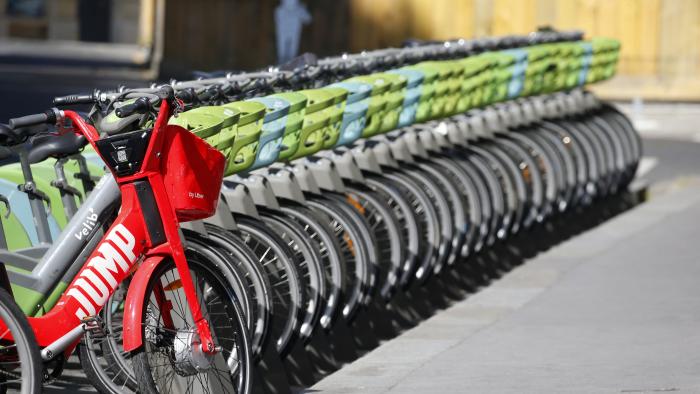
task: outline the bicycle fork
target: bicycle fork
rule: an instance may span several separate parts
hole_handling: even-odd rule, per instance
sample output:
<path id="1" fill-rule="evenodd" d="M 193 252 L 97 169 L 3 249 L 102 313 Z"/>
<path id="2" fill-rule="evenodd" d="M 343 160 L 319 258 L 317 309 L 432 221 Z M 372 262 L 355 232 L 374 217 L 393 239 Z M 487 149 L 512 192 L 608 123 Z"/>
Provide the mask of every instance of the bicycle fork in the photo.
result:
<path id="1" fill-rule="evenodd" d="M 145 253 L 145 261 L 136 272 L 126 299 L 126 307 L 129 312 L 125 314 L 124 327 L 124 351 L 133 351 L 142 345 L 141 327 L 143 323 L 143 312 L 142 307 L 145 301 L 146 291 L 153 275 L 159 266 L 165 262 L 167 258 L 172 258 L 180 279 L 179 283 L 186 297 L 188 306 L 200 340 L 202 351 L 208 354 L 214 354 L 217 350 L 213 341 L 208 321 L 204 318 L 196 289 L 189 269 L 180 235 L 178 221 L 169 203 L 160 174 L 150 174 L 148 184 L 152 187 L 153 204 L 146 201 L 140 201 L 144 209 L 143 216 L 145 225 L 148 229 L 151 244 L 158 244 Z M 171 303 L 165 296 L 166 290 L 162 283 L 157 283 L 154 290 L 155 296 L 163 318 L 163 323 L 170 329 L 174 329 L 174 323 L 170 313 L 173 309 Z M 148 212 L 155 203 L 162 225 L 162 234 L 159 228 L 154 228 L 156 221 L 149 218 L 154 212 Z"/>

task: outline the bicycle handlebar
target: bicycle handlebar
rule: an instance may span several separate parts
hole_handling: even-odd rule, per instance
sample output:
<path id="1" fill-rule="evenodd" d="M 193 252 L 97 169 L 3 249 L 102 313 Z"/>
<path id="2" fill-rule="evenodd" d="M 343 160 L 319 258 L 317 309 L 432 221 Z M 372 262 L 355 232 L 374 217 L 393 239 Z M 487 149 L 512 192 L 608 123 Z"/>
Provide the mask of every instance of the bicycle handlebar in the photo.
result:
<path id="1" fill-rule="evenodd" d="M 122 118 L 127 117 L 136 113 L 144 113 L 150 110 L 151 106 L 151 101 L 145 97 L 141 97 L 136 99 L 133 103 L 124 105 L 115 109 L 115 113 L 117 117 Z"/>
<path id="2" fill-rule="evenodd" d="M 42 124 L 52 124 L 56 122 L 57 118 L 57 110 L 53 109 L 49 109 L 43 113 L 29 115 L 17 118 L 9 119 L 8 125 L 13 129 L 15 129 Z"/>
<path id="3" fill-rule="evenodd" d="M 89 95 L 70 95 L 61 97 L 57 97 L 53 99 L 53 104 L 59 106 L 71 105 L 84 104 L 92 104 L 97 100 L 94 94 Z"/>
<path id="4" fill-rule="evenodd" d="M 136 113 L 146 113 L 154 106 L 156 106 L 163 100 L 171 102 L 175 99 L 175 90 L 169 85 L 164 85 L 146 92 L 145 90 L 140 92 L 130 91 L 121 94 L 124 98 L 130 95 L 140 95 L 133 103 L 127 104 L 117 108 L 114 111 L 117 116 L 121 118 L 127 117 Z"/>

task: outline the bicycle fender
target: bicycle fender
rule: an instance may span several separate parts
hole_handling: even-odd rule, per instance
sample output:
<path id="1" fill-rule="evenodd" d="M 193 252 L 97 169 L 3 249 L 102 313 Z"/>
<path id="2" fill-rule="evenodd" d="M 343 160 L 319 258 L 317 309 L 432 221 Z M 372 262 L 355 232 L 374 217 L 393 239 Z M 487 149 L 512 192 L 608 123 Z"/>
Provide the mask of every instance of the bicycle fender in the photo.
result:
<path id="1" fill-rule="evenodd" d="M 123 346 L 125 351 L 134 351 L 142 346 L 142 336 L 141 332 L 143 313 L 143 307 L 145 294 L 152 276 L 157 267 L 166 260 L 161 256 L 151 256 L 146 259 L 136 271 L 129 286 L 125 302 L 124 310 L 123 331 Z"/>

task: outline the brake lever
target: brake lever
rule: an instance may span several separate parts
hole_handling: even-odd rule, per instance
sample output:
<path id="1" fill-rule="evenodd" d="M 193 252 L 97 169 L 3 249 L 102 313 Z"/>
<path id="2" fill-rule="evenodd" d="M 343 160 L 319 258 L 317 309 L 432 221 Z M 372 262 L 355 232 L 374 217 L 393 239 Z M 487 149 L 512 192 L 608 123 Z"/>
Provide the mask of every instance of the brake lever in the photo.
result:
<path id="1" fill-rule="evenodd" d="M 2 202 L 5 206 L 7 210 L 7 212 L 5 215 L 5 219 L 8 219 L 10 216 L 12 211 L 9 199 L 5 196 L 4 195 L 0 195 L 0 202 Z"/>
<path id="2" fill-rule="evenodd" d="M 63 181 L 60 182 L 56 180 L 51 180 L 50 185 L 66 193 L 77 197 L 81 205 L 83 202 L 83 196 L 81 192 L 76 188 Z"/>
<path id="3" fill-rule="evenodd" d="M 29 182 L 22 185 L 18 185 L 17 187 L 19 191 L 26 193 L 31 197 L 40 199 L 46 203 L 47 207 L 47 215 L 51 215 L 51 201 L 49 197 L 42 191 L 36 188 L 34 183 Z"/>

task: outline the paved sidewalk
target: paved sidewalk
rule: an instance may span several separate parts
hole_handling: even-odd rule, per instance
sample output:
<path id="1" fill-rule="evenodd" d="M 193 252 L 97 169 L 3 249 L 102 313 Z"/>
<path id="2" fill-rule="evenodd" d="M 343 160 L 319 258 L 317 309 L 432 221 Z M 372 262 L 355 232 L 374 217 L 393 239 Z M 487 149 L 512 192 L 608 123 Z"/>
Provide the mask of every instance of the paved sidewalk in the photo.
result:
<path id="1" fill-rule="evenodd" d="M 633 102 L 617 102 L 616 105 L 620 110 L 630 117 L 636 128 L 644 138 L 665 139 L 670 140 L 683 141 L 700 142 L 700 130 L 697 122 L 700 117 L 700 105 L 696 103 L 668 103 L 635 101 Z"/>
<path id="2" fill-rule="evenodd" d="M 315 393 L 613 393 L 700 392 L 700 248 L 697 243 L 700 214 L 700 180 L 690 179 L 676 184 L 679 188 L 629 211 L 526 262 L 480 292 L 425 321 L 417 327 L 384 344 L 367 355 L 326 378 L 307 391 Z"/>

